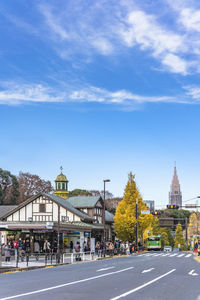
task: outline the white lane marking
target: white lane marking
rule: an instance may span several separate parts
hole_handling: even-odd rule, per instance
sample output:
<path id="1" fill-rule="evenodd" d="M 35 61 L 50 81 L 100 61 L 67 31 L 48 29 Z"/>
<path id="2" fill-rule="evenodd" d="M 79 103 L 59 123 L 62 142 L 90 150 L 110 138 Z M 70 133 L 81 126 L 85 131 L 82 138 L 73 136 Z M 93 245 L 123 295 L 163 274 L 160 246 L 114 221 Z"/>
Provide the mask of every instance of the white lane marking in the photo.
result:
<path id="1" fill-rule="evenodd" d="M 185 255 L 186 254 L 181 254 L 176 257 L 181 257 Z"/>
<path id="2" fill-rule="evenodd" d="M 169 256 L 171 254 L 169 253 L 165 254 L 161 255 L 163 256 Z"/>
<path id="3" fill-rule="evenodd" d="M 177 255 L 177 253 L 173 254 L 168 257 L 173 257 Z"/>
<path id="4" fill-rule="evenodd" d="M 193 276 L 197 276 L 198 274 L 193 272 L 196 270 L 191 270 L 188 274 Z"/>
<path id="5" fill-rule="evenodd" d="M 143 270 L 142 273 L 146 273 L 151 271 L 155 268 L 149 268 L 151 269 Z"/>
<path id="6" fill-rule="evenodd" d="M 110 267 L 99 269 L 96 271 L 99 272 L 111 269 L 116 268 L 113 266 Z"/>
<path id="7" fill-rule="evenodd" d="M 116 297 L 110 299 L 112 300 L 116 300 L 126 296 L 135 292 L 153 283 L 166 276 L 170 274 L 176 270 L 177 269 L 172 269 L 172 270 L 152 280 L 138 287 L 131 290 Z"/>
<path id="8" fill-rule="evenodd" d="M 155 254 L 152 256 L 161 256 L 163 254 L 161 253 L 159 254 Z"/>
<path id="9" fill-rule="evenodd" d="M 187 258 L 188 257 L 192 256 L 192 254 L 187 254 L 185 257 Z"/>
<path id="10" fill-rule="evenodd" d="M 91 277 L 84 279 L 71 282 L 55 286 L 54 286 L 47 288 L 42 289 L 33 291 L 32 292 L 28 292 L 21 294 L 10 296 L 2 298 L 0 298 L 0 300 L 5 300 L 17 298 L 29 295 L 36 294 L 44 292 L 55 289 L 61 288 L 66 286 L 75 285 L 75 284 L 84 282 L 97 279 L 102 277 L 106 277 L 107 276 L 116 274 L 130 270 L 134 268 L 135 267 L 128 267 L 130 268 L 122 269 L 117 271 L 104 274 L 99 275 L 97 276 Z"/>

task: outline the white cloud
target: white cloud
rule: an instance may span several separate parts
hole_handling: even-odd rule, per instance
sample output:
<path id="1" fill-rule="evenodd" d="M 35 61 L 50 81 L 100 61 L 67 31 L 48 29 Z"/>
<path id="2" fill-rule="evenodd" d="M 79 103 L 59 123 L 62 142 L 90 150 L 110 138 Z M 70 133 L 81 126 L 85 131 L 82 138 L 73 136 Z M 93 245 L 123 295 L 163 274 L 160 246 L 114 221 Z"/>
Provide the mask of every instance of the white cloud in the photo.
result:
<path id="1" fill-rule="evenodd" d="M 189 97 L 197 101 L 198 102 L 200 102 L 200 87 L 195 86 L 191 85 L 187 86 L 186 86 L 183 88 L 187 91 L 186 93 Z"/>
<path id="2" fill-rule="evenodd" d="M 109 91 L 109 90 L 93 86 L 76 87 L 70 86 L 64 86 L 55 88 L 51 88 L 46 85 L 38 84 L 22 84 L 11 82 L 1 83 L 0 96 L 0 104 L 11 105 L 19 105 L 25 103 L 57 103 L 61 102 L 81 103 L 87 103 L 89 102 L 107 104 L 123 107 L 130 107 L 135 105 L 139 105 L 147 103 L 165 103 L 200 104 L 200 88 L 191 86 L 183 87 L 187 92 L 180 95 L 170 96 L 149 96 L 141 95 L 125 90 Z"/>
<path id="3" fill-rule="evenodd" d="M 189 64 L 184 60 L 180 58 L 176 55 L 172 54 L 168 54 L 163 58 L 162 63 L 165 65 L 169 68 L 171 72 L 175 73 L 179 73 L 185 75 L 187 75 L 188 71 L 187 71 Z"/>
<path id="4" fill-rule="evenodd" d="M 183 8 L 180 13 L 179 22 L 188 30 L 193 30 L 199 32 L 200 32 L 200 10 L 198 10 L 191 8 Z"/>
<path id="5" fill-rule="evenodd" d="M 140 44 L 142 49 L 148 49 L 152 50 L 154 55 L 157 56 L 161 54 L 166 52 L 175 53 L 179 51 L 183 51 L 183 37 L 168 30 L 156 22 L 156 18 L 152 15 L 148 15 L 142 11 L 134 11 L 129 14 L 126 23 L 128 25 L 121 30 L 121 34 L 124 40 L 129 47 L 133 46 L 136 44 Z"/>
<path id="6" fill-rule="evenodd" d="M 0 104 L 17 105 L 27 102 L 59 102 L 63 101 L 63 94 L 61 93 L 59 94 L 50 88 L 44 86 L 40 84 L 16 84 L 12 82 L 8 83 L 3 83 L 3 86 L 0 91 Z"/>

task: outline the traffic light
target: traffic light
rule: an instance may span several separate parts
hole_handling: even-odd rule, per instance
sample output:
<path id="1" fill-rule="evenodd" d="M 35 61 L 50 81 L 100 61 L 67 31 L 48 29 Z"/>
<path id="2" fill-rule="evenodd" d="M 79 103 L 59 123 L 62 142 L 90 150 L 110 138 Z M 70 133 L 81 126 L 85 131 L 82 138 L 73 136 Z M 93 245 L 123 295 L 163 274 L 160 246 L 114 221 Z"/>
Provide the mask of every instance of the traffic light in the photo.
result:
<path id="1" fill-rule="evenodd" d="M 157 216 L 161 214 L 161 212 L 159 211 L 155 211 L 151 213 L 156 216 Z"/>
<path id="2" fill-rule="evenodd" d="M 167 205 L 167 209 L 179 209 L 179 206 L 177 205 Z"/>

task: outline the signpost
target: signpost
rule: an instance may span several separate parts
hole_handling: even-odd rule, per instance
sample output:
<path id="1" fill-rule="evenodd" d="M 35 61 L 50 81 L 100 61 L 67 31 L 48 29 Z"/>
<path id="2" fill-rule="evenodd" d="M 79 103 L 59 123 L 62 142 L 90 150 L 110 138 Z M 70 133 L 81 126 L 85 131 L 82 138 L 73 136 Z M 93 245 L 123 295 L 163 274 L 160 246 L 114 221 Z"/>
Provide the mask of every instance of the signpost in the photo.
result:
<path id="1" fill-rule="evenodd" d="M 142 209 L 141 214 L 145 214 L 143 215 L 147 214 L 150 214 L 150 210 L 143 210 Z"/>

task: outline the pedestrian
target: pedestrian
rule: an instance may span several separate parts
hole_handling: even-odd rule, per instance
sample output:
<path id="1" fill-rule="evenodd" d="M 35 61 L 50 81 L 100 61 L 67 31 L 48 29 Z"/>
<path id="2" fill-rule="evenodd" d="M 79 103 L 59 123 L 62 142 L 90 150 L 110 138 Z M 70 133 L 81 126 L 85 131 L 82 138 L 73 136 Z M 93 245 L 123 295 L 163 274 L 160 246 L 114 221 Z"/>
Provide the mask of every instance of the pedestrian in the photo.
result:
<path id="1" fill-rule="evenodd" d="M 80 253 L 80 243 L 78 240 L 76 244 L 74 247 L 76 254 L 76 261 L 80 261 L 81 260 Z"/>
<path id="2" fill-rule="evenodd" d="M 10 262 L 11 252 L 11 246 L 9 242 L 8 244 L 6 244 L 4 248 L 5 260 L 6 262 Z"/>
<path id="3" fill-rule="evenodd" d="M 74 245 L 73 246 L 73 241 L 70 241 L 70 253 L 73 253 L 73 249 Z"/>
<path id="4" fill-rule="evenodd" d="M 101 243 L 98 241 L 96 245 L 97 253 L 98 253 L 98 257 L 102 257 L 102 254 Z"/>
<path id="5" fill-rule="evenodd" d="M 110 242 L 108 247 L 109 251 L 109 255 L 112 256 L 113 256 L 113 254 L 114 246 L 112 242 Z"/>
<path id="6" fill-rule="evenodd" d="M 51 250 L 50 244 L 51 243 L 47 240 L 45 240 L 43 247 L 44 253 L 50 253 L 50 248 Z"/>
<path id="7" fill-rule="evenodd" d="M 39 259 L 40 246 L 38 241 L 35 241 L 34 244 L 34 251 L 36 258 L 37 262 Z"/>

